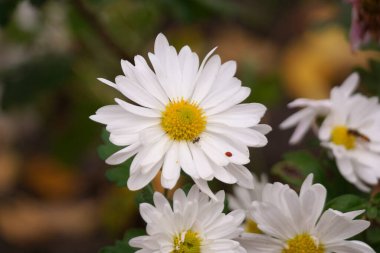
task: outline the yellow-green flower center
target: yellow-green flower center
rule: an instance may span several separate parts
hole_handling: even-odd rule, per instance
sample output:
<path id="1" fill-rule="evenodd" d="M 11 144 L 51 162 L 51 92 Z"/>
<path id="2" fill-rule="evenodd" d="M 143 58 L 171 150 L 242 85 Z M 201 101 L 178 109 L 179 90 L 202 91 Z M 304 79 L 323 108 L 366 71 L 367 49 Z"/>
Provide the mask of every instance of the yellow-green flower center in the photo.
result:
<path id="1" fill-rule="evenodd" d="M 287 245 L 286 246 L 282 251 L 282 253 L 324 253 L 325 251 L 324 246 L 321 244 L 318 245 L 309 234 L 300 234 L 287 241 Z"/>
<path id="2" fill-rule="evenodd" d="M 331 141 L 335 144 L 344 146 L 347 150 L 355 148 L 356 140 L 356 138 L 354 134 L 352 134 L 348 128 L 344 126 L 337 126 L 332 130 L 331 137 Z"/>
<path id="3" fill-rule="evenodd" d="M 198 234 L 198 233 L 191 231 L 193 230 L 189 230 L 187 231 L 179 234 L 174 237 L 173 242 L 174 247 L 171 253 L 200 253 L 201 251 L 201 243 L 202 241 Z"/>
<path id="4" fill-rule="evenodd" d="M 245 232 L 250 233 L 262 234 L 262 232 L 258 227 L 257 223 L 251 219 L 247 219 L 245 223 L 244 229 L 245 227 Z"/>
<path id="5" fill-rule="evenodd" d="M 183 99 L 179 101 L 170 102 L 166 107 L 165 110 L 162 114 L 161 125 L 163 129 L 168 135 L 172 140 L 180 141 L 182 140 L 189 141 L 193 141 L 198 138 L 201 133 L 205 130 L 206 124 L 206 117 L 203 111 L 197 104 L 191 103 Z"/>

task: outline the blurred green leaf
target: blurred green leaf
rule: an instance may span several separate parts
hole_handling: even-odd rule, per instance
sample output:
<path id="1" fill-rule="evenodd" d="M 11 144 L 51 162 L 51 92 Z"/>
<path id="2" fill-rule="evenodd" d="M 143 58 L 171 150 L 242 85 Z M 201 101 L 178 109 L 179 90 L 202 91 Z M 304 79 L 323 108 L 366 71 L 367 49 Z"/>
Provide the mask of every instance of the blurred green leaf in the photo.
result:
<path id="1" fill-rule="evenodd" d="M 129 245 L 129 240 L 138 236 L 141 236 L 145 234 L 145 231 L 140 229 L 132 229 L 128 231 L 127 231 L 122 240 L 120 240 L 116 241 L 115 245 L 102 248 L 99 252 L 100 253 L 132 253 L 136 251 L 137 251 L 137 249 L 130 246 Z"/>
<path id="2" fill-rule="evenodd" d="M 380 244 L 380 232 L 380 228 L 378 227 L 371 227 L 366 231 L 366 235 L 368 242 L 372 244 Z M 380 245 L 379 245 L 379 249 L 380 247 Z M 378 250 L 377 252 L 379 252 Z"/>
<path id="3" fill-rule="evenodd" d="M 3 104 L 5 108 L 12 106 L 17 106 L 26 104 L 44 95 L 47 91 L 57 89 L 57 87 L 61 86 L 71 78 L 72 71 L 71 70 L 71 61 L 69 57 L 62 55 L 46 55 L 42 57 L 35 58 L 0 74 L 0 79 L 4 84 Z"/>
<path id="4" fill-rule="evenodd" d="M 132 158 L 126 161 L 118 166 L 107 170 L 106 172 L 106 176 L 108 180 L 114 183 L 118 186 L 120 187 L 124 187 L 127 185 L 127 181 L 129 177 L 129 171 L 132 160 Z M 101 137 L 104 143 L 104 144 L 98 147 L 98 153 L 99 157 L 103 160 L 105 160 L 111 155 L 116 152 L 120 150 L 121 148 L 111 143 L 109 139 L 110 133 L 109 135 L 108 131 L 104 128 L 102 132 Z"/>
<path id="5" fill-rule="evenodd" d="M 373 219 L 375 219 L 376 218 L 378 214 L 378 210 L 376 206 L 369 206 L 368 208 L 367 206 L 366 213 L 367 217 L 372 220 Z"/>
<path id="6" fill-rule="evenodd" d="M 120 147 L 115 145 L 110 142 L 109 139 L 110 134 L 109 133 L 104 127 L 101 134 L 102 141 L 103 139 L 104 144 L 99 146 L 98 149 L 98 153 L 99 157 L 103 160 L 106 160 L 109 156 L 118 151 L 122 148 Z"/>
<path id="7" fill-rule="evenodd" d="M 320 182 L 324 178 L 324 174 L 320 165 L 319 160 L 307 151 L 295 151 L 284 154 L 284 160 L 276 164 L 272 169 L 272 174 L 278 177 L 287 183 L 300 187 L 306 176 L 313 172 L 315 181 Z"/>
<path id="8" fill-rule="evenodd" d="M 326 209 L 330 208 L 336 210 L 343 212 L 347 212 L 356 210 L 365 209 L 365 208 L 367 204 L 367 200 L 356 195 L 348 194 L 346 194 L 333 199 L 326 204 Z"/>
<path id="9" fill-rule="evenodd" d="M 380 61 L 373 60 L 369 60 L 369 67 L 370 68 L 366 69 L 361 68 L 357 70 L 359 72 L 361 79 L 362 83 L 367 87 L 368 91 L 379 97 L 380 97 Z"/>
<path id="10" fill-rule="evenodd" d="M 375 204 L 375 205 L 379 205 L 380 207 L 380 192 L 377 193 L 372 197 L 371 202 Z"/>
<path id="11" fill-rule="evenodd" d="M 127 166 L 117 167 L 109 169 L 106 172 L 106 176 L 108 180 L 114 183 L 119 187 L 123 187 L 127 186 L 127 180 L 129 176 L 129 165 Z"/>
<path id="12" fill-rule="evenodd" d="M 137 205 L 141 204 L 142 203 L 148 203 L 153 204 L 153 200 L 154 190 L 150 184 L 149 184 L 139 192 L 136 196 L 136 201 Z"/>
<path id="13" fill-rule="evenodd" d="M 12 16 L 13 12 L 16 8 L 19 2 L 19 0 L 0 0 L 0 26 L 6 26 Z"/>

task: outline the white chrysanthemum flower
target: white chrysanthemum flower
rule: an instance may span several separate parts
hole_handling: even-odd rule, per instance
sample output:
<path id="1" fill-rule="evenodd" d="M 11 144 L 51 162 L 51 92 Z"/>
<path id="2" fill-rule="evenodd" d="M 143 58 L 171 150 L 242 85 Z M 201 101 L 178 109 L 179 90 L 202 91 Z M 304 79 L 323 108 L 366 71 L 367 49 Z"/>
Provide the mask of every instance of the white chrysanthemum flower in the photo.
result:
<path id="1" fill-rule="evenodd" d="M 233 191 L 234 195 L 227 195 L 228 203 L 230 210 L 244 210 L 246 213 L 246 219 L 244 225 L 245 232 L 254 233 L 262 233 L 258 228 L 256 223 L 251 215 L 252 205 L 254 201 L 262 201 L 262 192 L 265 186 L 268 182 L 268 177 L 264 174 L 261 175 L 261 179 L 260 182 L 254 174 L 253 175 L 254 189 L 249 189 L 245 188 L 235 185 L 233 187 Z"/>
<path id="2" fill-rule="evenodd" d="M 353 241 L 345 240 L 358 234 L 368 228 L 370 223 L 364 220 L 354 220 L 354 218 L 363 213 L 363 210 L 355 211 L 344 213 L 330 209 L 324 212 L 323 211 L 326 195 L 326 190 L 321 184 L 312 184 L 312 175 L 309 175 L 304 182 L 299 195 L 287 186 L 280 183 L 268 184 L 264 187 L 262 202 L 254 202 L 252 214 L 258 225 L 259 229 L 265 233 L 265 235 L 255 234 L 244 234 L 241 240 L 241 244 L 250 253 L 330 253 L 335 252 L 376 253 L 371 247 L 360 241 Z"/>
<path id="3" fill-rule="evenodd" d="M 331 150 L 335 158 L 339 171 L 347 180 L 358 188 L 363 191 L 370 191 L 369 185 L 377 185 L 380 174 L 380 106 L 378 102 L 378 98 L 368 98 L 358 94 L 349 99 L 345 99 L 340 96 L 334 96 L 331 100 L 331 111 L 322 124 L 319 131 L 319 137 L 322 142 L 322 145 Z"/>
<path id="4" fill-rule="evenodd" d="M 336 160 L 337 166 L 340 172 L 349 182 L 353 184 L 359 189 L 363 191 L 370 191 L 369 185 L 376 185 L 380 177 L 380 106 L 378 102 L 378 98 L 368 98 L 358 94 L 353 95 L 353 91 L 356 89 L 359 79 L 358 75 L 354 73 L 346 80 L 342 86 L 332 89 L 329 100 L 311 101 L 307 100 L 297 100 L 293 103 L 299 104 L 303 101 L 305 104 L 310 103 L 307 107 L 293 115 L 283 122 L 281 127 L 286 128 L 298 124 L 297 128 L 290 142 L 298 142 L 315 120 L 316 115 L 325 116 L 321 126 L 318 130 L 318 135 L 322 145 L 330 150 Z M 324 108 L 321 112 L 320 108 Z M 314 104 L 315 108 L 311 105 Z"/>
<path id="5" fill-rule="evenodd" d="M 206 182 L 215 178 L 229 184 L 237 183 L 245 187 L 252 187 L 252 175 L 243 165 L 249 162 L 249 147 L 261 147 L 266 145 L 267 141 L 265 134 L 271 130 L 270 126 L 258 124 L 266 109 L 262 104 L 254 103 L 239 104 L 250 95 L 250 89 L 241 85 L 241 81 L 235 77 L 236 64 L 233 60 L 222 64 L 219 55 L 214 55 L 209 59 L 214 50 L 209 53 L 200 65 L 198 57 L 188 46 L 183 47 L 178 54 L 174 47 L 170 46 L 165 36 L 160 33 L 155 40 L 154 53 L 149 53 L 149 58 L 153 67 L 154 73 L 142 56 L 135 56 L 135 66 L 125 60 L 121 62 L 124 76 L 117 76 L 114 83 L 104 79 L 99 80 L 113 87 L 136 104 L 132 104 L 116 98 L 117 105 L 110 105 L 101 108 L 90 118 L 107 126 L 110 136 L 110 142 L 125 147 L 107 159 L 107 164 L 119 164 L 136 155 L 131 165 L 128 186 L 130 190 L 138 190 L 148 184 L 162 167 L 161 185 L 169 189 L 174 187 L 180 175 L 181 168 L 190 176 L 202 190 L 213 196 Z"/>
<path id="6" fill-rule="evenodd" d="M 318 100 L 299 98 L 288 104 L 288 108 L 296 108 L 301 107 L 302 109 L 292 115 L 280 124 L 280 128 L 285 129 L 296 127 L 296 128 L 289 142 L 292 144 L 298 143 L 304 136 L 311 127 L 317 128 L 315 120 L 316 121 L 317 117 L 322 116 L 326 116 L 330 112 L 331 106 L 331 98 L 335 96 L 340 96 L 343 98 L 349 98 L 352 94 L 358 85 L 359 77 L 357 73 L 353 73 L 348 77 L 340 87 L 336 87 L 331 90 L 330 99 Z"/>
<path id="7" fill-rule="evenodd" d="M 227 215 L 223 213 L 225 195 L 224 191 L 220 191 L 216 194 L 219 201 L 210 200 L 208 196 L 203 193 L 195 186 L 193 186 L 187 196 L 181 189 L 176 190 L 173 199 L 173 208 L 161 193 L 156 192 L 154 195 L 154 202 L 155 206 L 145 203 L 140 205 L 140 212 L 142 217 L 147 223 L 147 235 L 134 238 L 130 242 L 131 247 L 142 248 L 136 253 L 148 253 L 152 252 L 169 253 L 212 253 L 216 252 L 225 253 L 244 253 L 246 252 L 234 238 L 237 238 L 243 230 L 239 227 L 244 219 L 244 212 L 240 210 L 233 211 Z"/>

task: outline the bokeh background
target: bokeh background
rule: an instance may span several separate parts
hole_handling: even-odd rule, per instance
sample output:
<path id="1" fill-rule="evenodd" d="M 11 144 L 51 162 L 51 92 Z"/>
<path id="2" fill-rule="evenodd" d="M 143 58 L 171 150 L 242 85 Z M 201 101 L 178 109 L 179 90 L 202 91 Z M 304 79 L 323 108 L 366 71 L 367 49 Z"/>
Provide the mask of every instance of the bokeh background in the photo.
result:
<path id="1" fill-rule="evenodd" d="M 121 95 L 97 81 L 97 76 L 112 80 L 121 73 L 120 59 L 133 60 L 133 56 L 139 54 L 145 56 L 152 50 L 153 42 L 159 32 L 163 32 L 177 49 L 187 44 L 202 57 L 215 46 L 223 61 L 234 60 L 238 63 L 237 77 L 253 90 L 249 100 L 265 104 L 269 108 L 263 121 L 273 126 L 267 147 L 252 151 L 252 170 L 259 173 L 268 170 L 281 159 L 284 152 L 301 146 L 291 147 L 287 144 L 291 131 L 280 131 L 277 125 L 293 111 L 286 110 L 286 104 L 295 97 L 327 98 L 331 86 L 339 84 L 355 69 L 362 71 L 374 71 L 380 53 L 370 50 L 352 52 L 348 40 L 351 12 L 350 6 L 341 1 L 303 0 L 282 1 L 220 0 L 8 0 L 0 0 L 0 248 L 0 252 L 11 253 L 93 253 L 120 238 L 128 228 L 144 225 L 137 211 L 136 194 L 127 190 L 123 181 L 111 182 L 123 170 L 113 170 L 99 157 L 110 151 L 103 144 L 101 136 L 106 137 L 100 125 L 88 119 L 101 106 L 113 103 L 113 98 Z M 361 87 L 363 92 L 378 92 L 379 88 Z"/>

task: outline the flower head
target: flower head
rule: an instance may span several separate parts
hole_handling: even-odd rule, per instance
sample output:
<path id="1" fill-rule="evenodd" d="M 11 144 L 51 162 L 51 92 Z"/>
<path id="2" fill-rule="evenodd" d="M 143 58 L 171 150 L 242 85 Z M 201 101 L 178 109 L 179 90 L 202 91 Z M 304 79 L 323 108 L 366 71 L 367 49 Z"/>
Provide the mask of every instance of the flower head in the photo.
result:
<path id="1" fill-rule="evenodd" d="M 370 191 L 369 185 L 376 185 L 380 176 L 380 135 L 380 106 L 378 102 L 378 98 L 368 98 L 359 94 L 352 94 L 357 86 L 359 79 L 358 75 L 354 72 L 340 87 L 332 88 L 329 100 L 314 101 L 299 99 L 291 104 L 299 104 L 301 100 L 307 107 L 294 114 L 284 121 L 281 126 L 287 128 L 298 124 L 296 130 L 291 139 L 291 143 L 298 141 L 306 132 L 309 126 L 314 123 L 316 131 L 323 147 L 329 149 L 336 161 L 339 171 L 347 180 L 358 188 L 363 191 Z M 324 117 L 320 126 L 316 126 L 315 122 L 317 115 Z M 324 107 L 323 113 L 318 109 L 322 108 L 322 103 Z M 309 114 L 304 113 L 308 110 Z"/>
<path id="2" fill-rule="evenodd" d="M 353 50 L 357 50 L 363 44 L 368 43 L 371 39 L 379 43 L 380 43 L 380 0 L 346 0 L 352 4 L 352 16 L 350 36 L 351 44 Z"/>
<path id="3" fill-rule="evenodd" d="M 241 240 L 242 245 L 246 248 L 248 253 L 305 253 L 303 252 L 314 253 L 350 252 L 365 253 L 374 253 L 375 251 L 363 242 L 345 240 L 356 235 L 370 226 L 369 222 L 364 220 L 354 220 L 354 218 L 363 213 L 363 210 L 342 213 L 338 211 L 330 209 L 323 212 L 326 195 L 326 190 L 321 184 L 312 184 L 313 175 L 309 175 L 304 182 L 299 195 L 293 190 L 287 186 L 280 183 L 268 184 L 263 189 L 263 198 L 261 202 L 257 201 L 253 203 L 252 215 L 257 223 L 259 228 L 265 234 L 244 234 Z"/>
<path id="4" fill-rule="evenodd" d="M 234 238 L 238 237 L 242 230 L 240 226 L 244 218 L 244 212 L 239 209 L 228 214 L 221 213 L 224 207 L 224 199 L 225 195 L 223 191 L 216 193 L 218 201 L 210 200 L 208 196 L 200 192 L 196 186 L 193 186 L 187 196 L 181 189 L 176 190 L 173 199 L 173 208 L 161 193 L 154 193 L 154 202 L 155 206 L 145 203 L 140 205 L 140 212 L 147 225 L 147 235 L 134 238 L 130 242 L 131 247 L 142 248 L 136 252 L 147 253 L 151 252 L 174 253 L 208 253 L 217 252 L 226 253 L 231 252 L 242 253 L 246 252 Z"/>
<path id="5" fill-rule="evenodd" d="M 262 233 L 258 228 L 256 223 L 251 215 L 252 205 L 254 201 L 262 201 L 262 192 L 264 188 L 268 181 L 267 175 L 263 174 L 262 173 L 260 182 L 255 175 L 253 175 L 254 183 L 254 188 L 250 189 L 244 188 L 236 185 L 233 187 L 233 191 L 234 195 L 228 195 L 227 197 L 230 210 L 244 210 L 246 213 L 246 219 L 244 225 L 243 225 L 246 232 L 253 233 Z"/>
<path id="6" fill-rule="evenodd" d="M 335 158 L 339 170 L 346 180 L 353 184 L 362 191 L 370 191 L 369 185 L 376 185 L 380 176 L 380 106 L 378 102 L 378 98 L 368 98 L 358 94 L 349 99 L 343 99 L 339 96 L 334 96 L 331 100 L 331 111 L 322 124 L 319 131 L 319 138 L 323 146 L 330 150 Z"/>
<path id="7" fill-rule="evenodd" d="M 213 196 L 206 182 L 215 178 L 229 184 L 237 183 L 245 187 L 252 187 L 252 176 L 243 165 L 249 163 L 249 154 L 248 147 L 260 147 L 266 145 L 267 141 L 265 134 L 270 131 L 270 127 L 259 123 L 266 109 L 263 105 L 256 103 L 240 103 L 250 95 L 250 89 L 241 85 L 241 81 L 235 77 L 236 64 L 233 60 L 222 64 L 219 55 L 212 55 L 213 49 L 199 66 L 199 57 L 186 46 L 177 53 L 175 48 L 170 46 L 165 36 L 160 33 L 155 40 L 154 53 L 148 53 L 153 71 L 143 57 L 135 56 L 135 66 L 125 60 L 121 62 L 124 75 L 117 76 L 114 83 L 104 79 L 98 79 L 114 88 L 134 103 L 115 98 L 117 104 L 105 106 L 99 109 L 90 119 L 106 125 L 109 132 L 111 142 L 124 148 L 110 156 L 105 162 L 112 164 L 119 164 L 134 156 L 128 181 L 129 190 L 138 190 L 148 184 L 162 168 L 161 180 L 162 186 L 169 189 L 174 187 L 179 178 L 181 169 L 192 178 L 202 190 Z"/>

